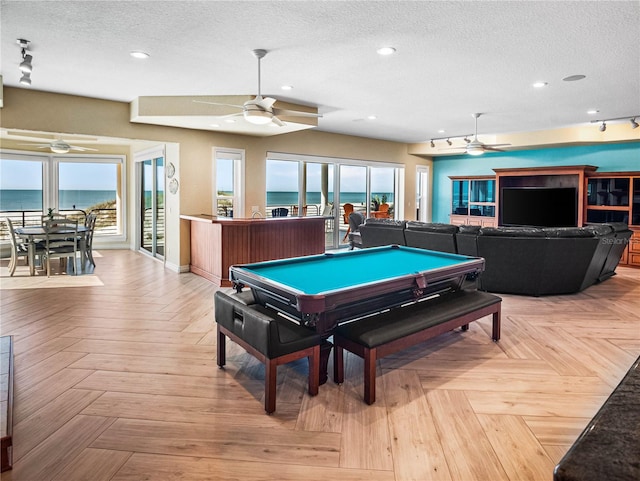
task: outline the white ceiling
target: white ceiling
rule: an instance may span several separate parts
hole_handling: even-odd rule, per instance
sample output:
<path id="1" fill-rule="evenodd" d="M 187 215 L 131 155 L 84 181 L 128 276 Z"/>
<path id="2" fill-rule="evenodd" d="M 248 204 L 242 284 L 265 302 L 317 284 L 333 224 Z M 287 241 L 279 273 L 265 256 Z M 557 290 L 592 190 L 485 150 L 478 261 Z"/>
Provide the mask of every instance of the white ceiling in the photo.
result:
<path id="1" fill-rule="evenodd" d="M 30 39 L 33 58 L 32 89 L 129 102 L 141 96 L 255 95 L 257 91 L 257 62 L 251 51 L 259 47 L 269 52 L 262 62 L 262 94 L 297 104 L 316 107 L 323 116 L 318 122 L 318 130 L 413 143 L 446 136 L 461 136 L 473 132 L 472 112 L 482 112 L 478 132 L 488 134 L 544 130 L 586 123 L 594 119 L 586 110 L 598 109 L 597 119 L 640 115 L 640 1 L 630 1 L 226 1 L 1 1 L 1 72 L 6 86 L 18 86 L 20 54 L 16 38 Z M 128 55 L 131 50 L 143 50 L 152 56 L 146 60 L 135 60 Z M 396 47 L 396 54 L 384 58 L 375 52 L 381 46 Z M 577 74 L 587 75 L 583 81 L 565 82 L 562 78 Z M 534 81 L 549 82 L 545 89 L 533 89 Z M 281 85 L 293 85 L 293 91 L 282 91 Z"/>

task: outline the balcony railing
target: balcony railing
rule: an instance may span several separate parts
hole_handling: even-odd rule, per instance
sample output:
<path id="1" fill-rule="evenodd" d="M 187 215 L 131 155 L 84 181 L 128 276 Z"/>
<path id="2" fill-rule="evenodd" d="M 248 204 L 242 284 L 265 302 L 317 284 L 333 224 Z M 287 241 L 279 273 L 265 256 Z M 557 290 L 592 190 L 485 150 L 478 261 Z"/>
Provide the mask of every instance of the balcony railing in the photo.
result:
<path id="1" fill-rule="evenodd" d="M 63 214 L 72 219 L 77 220 L 79 224 L 84 224 L 86 217 L 89 213 L 93 213 L 97 216 L 94 236 L 106 236 L 118 234 L 117 219 L 117 213 L 115 208 L 109 208 L 107 209 L 93 209 L 89 211 L 79 210 L 62 210 L 58 213 Z M 41 225 L 42 216 L 46 214 L 42 211 L 31 211 L 23 210 L 21 211 L 4 211 L 0 212 L 0 241 L 9 241 L 9 236 L 8 227 L 5 221 L 6 217 L 11 220 L 14 228 L 36 225 Z"/>

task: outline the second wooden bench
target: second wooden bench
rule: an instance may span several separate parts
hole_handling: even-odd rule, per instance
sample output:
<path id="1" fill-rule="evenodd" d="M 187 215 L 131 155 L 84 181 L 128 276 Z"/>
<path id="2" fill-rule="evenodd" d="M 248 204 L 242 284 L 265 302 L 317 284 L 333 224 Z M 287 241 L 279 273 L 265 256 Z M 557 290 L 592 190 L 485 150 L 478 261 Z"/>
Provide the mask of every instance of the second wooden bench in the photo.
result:
<path id="1" fill-rule="evenodd" d="M 485 292 L 473 290 L 460 290 L 437 298 L 384 312 L 376 315 L 340 325 L 334 330 L 334 381 L 341 384 L 344 379 L 343 348 L 364 359 L 364 399 L 367 404 L 375 403 L 375 390 L 376 360 L 459 327 L 467 331 L 469 323 L 492 314 L 492 339 L 497 342 L 500 337 L 501 298 Z"/>

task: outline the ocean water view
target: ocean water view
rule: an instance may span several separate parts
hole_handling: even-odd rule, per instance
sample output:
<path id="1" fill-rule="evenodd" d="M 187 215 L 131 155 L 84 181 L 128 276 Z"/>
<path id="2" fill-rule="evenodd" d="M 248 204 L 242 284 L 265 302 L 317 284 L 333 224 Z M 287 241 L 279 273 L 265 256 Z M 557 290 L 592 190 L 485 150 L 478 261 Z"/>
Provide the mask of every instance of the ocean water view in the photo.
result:
<path id="1" fill-rule="evenodd" d="M 112 190 L 59 190 L 59 210 L 86 209 L 99 203 L 116 200 L 116 191 Z M 42 195 L 42 190 L 30 190 L 2 189 L 0 192 L 0 211 L 41 211 L 43 204 Z"/>
<path id="2" fill-rule="evenodd" d="M 298 192 L 278 191 L 271 191 L 267 193 L 267 206 L 281 206 L 294 205 L 298 204 Z M 366 204 L 366 192 L 340 192 L 340 200 L 341 204 L 347 203 L 358 204 Z M 321 192 L 307 192 L 305 204 L 321 204 Z M 394 203 L 394 198 L 393 193 L 374 192 L 371 196 L 377 196 L 382 198 L 383 194 L 387 196 L 387 202 Z M 333 192 L 328 192 L 328 201 L 333 203 Z"/>
<path id="3" fill-rule="evenodd" d="M 99 203 L 116 200 L 116 191 L 110 190 L 59 190 L 59 210 L 87 209 Z M 0 211 L 41 211 L 43 205 L 42 196 L 42 190 L 1 189 L 0 194 Z M 282 191 L 267 192 L 267 206 L 283 206 L 294 205 L 298 203 L 298 192 Z M 366 201 L 366 192 L 343 192 L 340 196 L 340 202 L 364 205 Z M 305 204 L 321 204 L 321 192 L 307 192 Z M 376 192 L 371 195 L 381 197 L 386 194 L 388 203 L 394 203 L 393 193 Z M 328 195 L 328 201 L 333 203 L 333 194 L 331 191 Z"/>

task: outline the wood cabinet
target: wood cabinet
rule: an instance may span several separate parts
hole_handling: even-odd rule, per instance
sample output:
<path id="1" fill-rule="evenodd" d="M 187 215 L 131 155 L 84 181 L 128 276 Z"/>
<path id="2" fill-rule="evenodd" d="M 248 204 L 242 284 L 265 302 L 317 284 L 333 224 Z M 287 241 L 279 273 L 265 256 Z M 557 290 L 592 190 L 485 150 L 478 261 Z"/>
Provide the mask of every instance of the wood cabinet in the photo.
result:
<path id="1" fill-rule="evenodd" d="M 594 172 L 589 175 L 587 179 L 585 210 L 586 222 L 591 223 L 614 222 L 626 222 L 634 233 L 630 240 L 627 248 L 622 255 L 620 264 L 640 267 L 640 172 Z"/>
<path id="2" fill-rule="evenodd" d="M 487 226 L 500 226 L 502 217 L 500 211 L 501 202 L 500 194 L 504 188 L 559 188 L 568 187 L 575 188 L 577 193 L 577 208 L 576 217 L 578 226 L 593 223 L 625 222 L 634 233 L 620 261 L 621 265 L 640 267 L 640 172 L 596 172 L 597 167 L 588 165 L 574 165 L 530 168 L 509 168 L 493 169 L 497 176 L 450 176 L 452 183 L 452 198 L 450 223 L 459 225 L 464 224 Z"/>
<path id="3" fill-rule="evenodd" d="M 451 224 L 461 225 L 463 224 L 485 226 L 496 226 L 496 184 L 495 177 L 491 176 L 450 176 L 452 183 L 452 201 L 450 219 Z"/>

